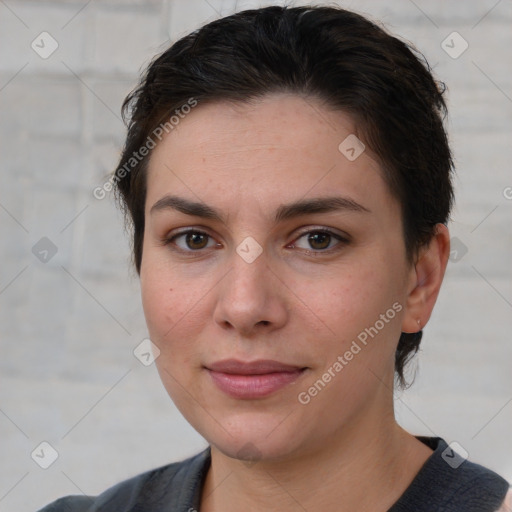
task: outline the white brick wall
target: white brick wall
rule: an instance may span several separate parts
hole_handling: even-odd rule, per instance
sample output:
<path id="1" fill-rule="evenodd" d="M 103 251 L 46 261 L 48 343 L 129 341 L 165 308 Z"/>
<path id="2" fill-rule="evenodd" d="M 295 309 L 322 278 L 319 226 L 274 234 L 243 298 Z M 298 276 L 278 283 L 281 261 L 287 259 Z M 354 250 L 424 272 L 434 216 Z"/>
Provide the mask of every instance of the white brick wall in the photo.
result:
<path id="1" fill-rule="evenodd" d="M 0 227 L 1 231 L 0 314 L 2 353 L 0 360 L 0 430 L 1 434 L 0 511 L 30 512 L 61 495 L 99 492 L 122 479 L 152 467 L 196 453 L 205 443 L 173 407 L 153 367 L 145 368 L 132 356 L 132 350 L 146 335 L 137 280 L 128 268 L 129 252 L 120 217 L 111 200 L 96 201 L 91 192 L 115 164 L 125 132 L 119 119 L 121 102 L 137 80 L 139 70 L 171 40 L 220 15 L 272 2 L 201 0 L 158 0 L 36 1 L 10 0 L 0 3 Z M 502 190 L 511 186 L 512 70 L 510 63 L 512 7 L 511 2 L 438 0 L 390 1 L 367 0 L 342 3 L 385 22 L 394 32 L 415 43 L 449 87 L 451 137 L 458 166 L 456 207 L 450 229 L 469 250 L 459 262 L 451 262 L 439 300 L 424 337 L 416 384 L 397 400 L 397 414 L 404 425 L 415 432 L 457 441 L 468 450 L 472 459 L 493 468 L 512 481 L 512 354 L 511 217 L 512 201 L 505 198 Z M 56 463 L 44 471 L 31 460 L 30 452 L 45 439 L 61 454 Z M 441 49 L 441 42 L 455 30 L 469 42 L 467 52 L 454 60 Z M 54 54 L 43 60 L 31 49 L 32 40 L 45 30 L 60 44 Z M 45 265 L 32 255 L 32 245 L 45 236 L 57 246 L 58 253 Z"/>

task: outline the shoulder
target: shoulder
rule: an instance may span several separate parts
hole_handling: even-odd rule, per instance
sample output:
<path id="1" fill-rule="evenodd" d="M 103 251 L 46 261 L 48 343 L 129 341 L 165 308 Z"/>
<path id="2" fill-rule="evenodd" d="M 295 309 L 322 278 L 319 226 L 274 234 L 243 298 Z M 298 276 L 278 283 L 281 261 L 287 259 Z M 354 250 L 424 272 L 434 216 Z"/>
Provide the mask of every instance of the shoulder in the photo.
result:
<path id="1" fill-rule="evenodd" d="M 512 487 L 507 493 L 504 501 L 501 506 L 496 512 L 512 512 Z"/>
<path id="2" fill-rule="evenodd" d="M 502 477 L 490 469 L 474 462 L 471 462 L 466 460 L 455 473 L 457 476 L 453 481 L 457 490 L 455 496 L 465 501 L 473 506 L 475 510 L 483 510 L 512 512 L 509 501 L 509 508 L 503 508 L 506 504 L 506 499 L 510 500 L 510 484 Z"/>
<path id="3" fill-rule="evenodd" d="M 499 475 L 490 469 L 471 461 L 458 453 L 456 444 L 449 445 L 441 438 L 416 437 L 432 448 L 433 452 L 402 496 L 390 510 L 390 512 L 403 512 L 413 509 L 417 512 L 431 512 L 435 510 L 446 512 L 512 512 L 512 510 L 500 509 L 510 488 L 509 483 Z"/>
<path id="4" fill-rule="evenodd" d="M 86 496 L 68 496 L 59 499 L 41 509 L 39 512 L 86 512 L 91 506 L 94 500 L 92 497 Z"/>
<path id="5" fill-rule="evenodd" d="M 202 479 L 209 465 L 210 457 L 210 449 L 208 448 L 202 452 L 185 460 L 157 468 L 140 474 L 117 484 L 97 496 L 67 496 L 59 499 L 42 508 L 39 512 L 114 512 L 134 510 L 141 506 L 147 509 L 159 509 L 164 503 L 173 506 L 184 504 L 192 502 L 201 486 Z M 181 492 L 184 488 L 188 489 L 188 493 Z"/>

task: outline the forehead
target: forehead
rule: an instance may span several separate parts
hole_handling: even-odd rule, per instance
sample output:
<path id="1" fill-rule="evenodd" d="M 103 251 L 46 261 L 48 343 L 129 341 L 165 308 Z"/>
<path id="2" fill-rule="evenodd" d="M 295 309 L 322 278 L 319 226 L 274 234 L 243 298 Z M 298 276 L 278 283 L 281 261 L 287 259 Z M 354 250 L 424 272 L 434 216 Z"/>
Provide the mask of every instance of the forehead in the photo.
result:
<path id="1" fill-rule="evenodd" d="M 170 192 L 211 203 L 208 199 L 215 198 L 214 204 L 227 208 L 258 200 L 267 206 L 305 197 L 337 192 L 358 201 L 381 201 L 391 207 L 394 201 L 384 182 L 381 169 L 374 155 L 357 140 L 357 128 L 350 116 L 345 113 L 328 109 L 316 99 L 287 94 L 273 94 L 249 103 L 214 102 L 197 106 L 178 123 L 162 140 L 153 151 L 148 166 L 146 213 L 163 194 Z"/>

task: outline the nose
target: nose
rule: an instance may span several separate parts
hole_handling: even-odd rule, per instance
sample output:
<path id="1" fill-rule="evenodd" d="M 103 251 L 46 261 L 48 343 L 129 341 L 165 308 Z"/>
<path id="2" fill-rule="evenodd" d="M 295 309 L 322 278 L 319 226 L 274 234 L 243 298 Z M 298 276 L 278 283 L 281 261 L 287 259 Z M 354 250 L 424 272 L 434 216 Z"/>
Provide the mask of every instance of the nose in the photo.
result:
<path id="1" fill-rule="evenodd" d="M 269 259 L 265 251 L 261 251 L 256 257 L 254 252 L 247 258 L 243 250 L 251 250 L 250 241 L 248 245 L 241 244 L 230 260 L 230 270 L 217 289 L 217 301 L 214 313 L 214 321 L 225 330 L 233 330 L 241 337 L 250 337 L 280 328 L 286 323 L 289 309 L 289 292 L 275 271 L 271 268 Z"/>

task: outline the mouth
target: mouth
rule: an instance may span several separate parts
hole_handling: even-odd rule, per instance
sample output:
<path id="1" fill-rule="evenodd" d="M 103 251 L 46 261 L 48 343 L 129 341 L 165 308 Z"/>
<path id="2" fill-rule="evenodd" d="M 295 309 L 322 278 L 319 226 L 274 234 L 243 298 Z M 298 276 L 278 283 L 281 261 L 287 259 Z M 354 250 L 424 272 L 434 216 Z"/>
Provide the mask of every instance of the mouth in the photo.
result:
<path id="1" fill-rule="evenodd" d="M 230 359 L 209 364 L 205 367 L 216 387 L 224 393 L 234 398 L 243 399 L 265 398 L 297 380 L 309 368 L 291 365 L 271 360 L 259 360 L 251 362 L 246 362 Z"/>

